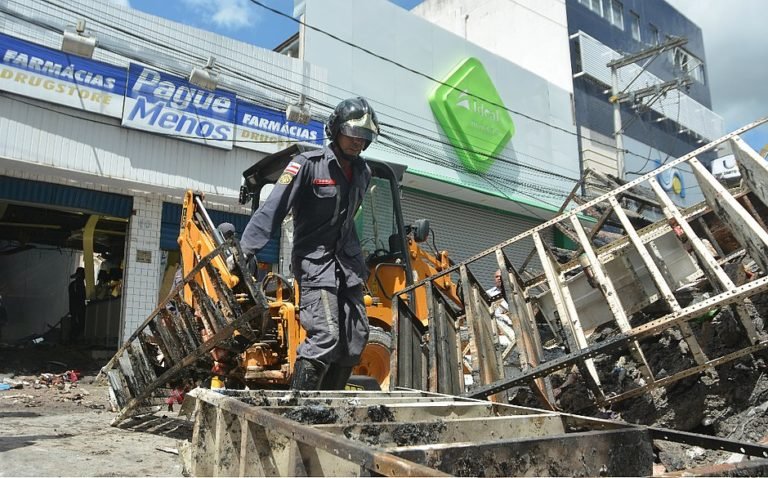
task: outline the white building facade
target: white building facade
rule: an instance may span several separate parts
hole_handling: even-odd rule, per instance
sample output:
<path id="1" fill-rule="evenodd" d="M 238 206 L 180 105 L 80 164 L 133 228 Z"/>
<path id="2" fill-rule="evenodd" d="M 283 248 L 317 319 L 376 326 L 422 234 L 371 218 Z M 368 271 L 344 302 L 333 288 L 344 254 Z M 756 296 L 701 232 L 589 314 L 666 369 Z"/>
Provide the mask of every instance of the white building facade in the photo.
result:
<path id="1" fill-rule="evenodd" d="M 93 298 L 97 270 L 114 271 L 122 289 L 109 304 L 112 335 L 98 331 L 110 346 L 132 333 L 156 305 L 172 274 L 181 200 L 187 188 L 203 192 L 215 222 L 230 221 L 242 232 L 250 211 L 237 202 L 242 172 L 265 156 L 295 142 L 323 144 L 323 120 L 338 101 L 351 96 L 366 96 L 379 114 L 383 135 L 366 153 L 373 158 L 409 166 L 402 185 L 405 220 L 430 219 L 438 247 L 459 261 L 551 218 L 580 175 L 568 73 L 563 67 L 547 68 L 535 54 L 512 61 L 476 45 L 384 0 L 334 0 L 297 2 L 297 15 L 309 24 L 347 40 L 343 43 L 313 29 L 300 29 L 300 60 L 115 5 L 107 1 L 9 0 L 0 4 L 0 210 L 3 214 L 0 240 L 8 254 L 0 256 L 0 289 L 12 317 L 4 335 L 13 339 L 44 331 L 66 313 L 68 276 L 81 264 L 93 273 L 86 283 Z M 556 2 L 544 12 L 537 2 L 511 2 L 529 15 L 519 33 L 521 44 L 538 31 L 552 58 L 568 57 L 563 24 L 564 8 Z M 71 28 L 85 19 L 85 33 L 99 42 L 91 59 L 62 52 L 62 32 Z M 303 94 L 311 107 L 312 121 L 307 125 L 286 121 L 284 110 Z M 212 56 L 216 89 L 205 89 L 187 80 L 193 68 L 204 69 Z M 510 251 L 514 260 L 521 261 L 529 251 Z M 493 264 L 483 266 L 490 282 Z"/>

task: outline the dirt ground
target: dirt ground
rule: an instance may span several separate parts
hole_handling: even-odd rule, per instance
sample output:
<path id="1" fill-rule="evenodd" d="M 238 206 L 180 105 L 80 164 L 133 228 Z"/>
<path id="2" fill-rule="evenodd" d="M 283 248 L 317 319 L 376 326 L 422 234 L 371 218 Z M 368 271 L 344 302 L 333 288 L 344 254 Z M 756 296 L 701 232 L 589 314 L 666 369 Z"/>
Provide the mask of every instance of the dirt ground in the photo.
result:
<path id="1" fill-rule="evenodd" d="M 52 347 L 29 347 L 22 349 L 0 348 L 0 382 L 21 383 L 21 388 L 0 391 L 0 476 L 182 476 L 182 467 L 178 455 L 179 441 L 191 438 L 191 423 L 176 418 L 176 412 L 129 424 L 129 428 L 116 428 L 109 425 L 116 414 L 109 409 L 107 384 L 96 384 L 93 380 L 101 364 L 76 349 Z M 57 381 L 64 369 L 82 371 L 78 382 L 63 381 L 54 385 L 36 383 L 44 373 L 49 373 L 48 380 Z"/>

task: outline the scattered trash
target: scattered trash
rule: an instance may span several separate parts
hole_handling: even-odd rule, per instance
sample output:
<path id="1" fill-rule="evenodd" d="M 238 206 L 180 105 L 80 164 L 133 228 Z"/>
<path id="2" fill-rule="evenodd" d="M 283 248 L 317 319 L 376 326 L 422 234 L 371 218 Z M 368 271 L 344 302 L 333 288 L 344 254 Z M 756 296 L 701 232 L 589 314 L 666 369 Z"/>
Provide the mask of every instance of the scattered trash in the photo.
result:
<path id="1" fill-rule="evenodd" d="M 30 399 L 30 400 L 34 398 L 34 396 L 25 394 L 16 394 L 14 395 L 10 395 L 0 396 L 0 399 Z"/>
<path id="2" fill-rule="evenodd" d="M 4 391 L 9 390 L 12 388 L 9 384 L 4 383 L 0 383 L 0 391 Z"/>
<path id="3" fill-rule="evenodd" d="M 178 387 L 172 390 L 170 394 L 165 401 L 168 406 L 168 411 L 173 411 L 173 404 L 182 404 L 184 400 L 185 394 L 189 391 L 189 387 L 184 387 Z"/>
<path id="4" fill-rule="evenodd" d="M 1 385 L 5 385 L 9 387 L 10 388 L 2 388 L 3 390 L 12 389 L 23 389 L 25 385 L 23 381 L 10 379 L 11 378 L 4 378 L 0 384 Z"/>
<path id="5" fill-rule="evenodd" d="M 83 373 L 79 370 L 69 370 L 65 372 L 60 374 L 44 373 L 40 375 L 39 380 L 39 384 L 51 386 L 54 385 L 59 385 L 67 382 L 71 383 L 75 383 L 79 381 Z"/>

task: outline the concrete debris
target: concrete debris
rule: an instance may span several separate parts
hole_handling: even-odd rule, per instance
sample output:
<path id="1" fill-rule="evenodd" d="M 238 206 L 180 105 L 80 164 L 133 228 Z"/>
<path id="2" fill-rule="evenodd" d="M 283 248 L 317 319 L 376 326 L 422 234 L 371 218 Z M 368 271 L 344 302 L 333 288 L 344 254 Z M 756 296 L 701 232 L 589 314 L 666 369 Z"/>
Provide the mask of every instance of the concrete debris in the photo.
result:
<path id="1" fill-rule="evenodd" d="M 0 399 L 10 400 L 13 399 L 31 399 L 35 398 L 31 395 L 21 394 L 17 394 L 13 395 L 6 395 L 0 396 Z"/>
<path id="2" fill-rule="evenodd" d="M 177 448 L 163 447 L 156 447 L 156 450 L 175 455 L 179 455 L 179 451 Z"/>

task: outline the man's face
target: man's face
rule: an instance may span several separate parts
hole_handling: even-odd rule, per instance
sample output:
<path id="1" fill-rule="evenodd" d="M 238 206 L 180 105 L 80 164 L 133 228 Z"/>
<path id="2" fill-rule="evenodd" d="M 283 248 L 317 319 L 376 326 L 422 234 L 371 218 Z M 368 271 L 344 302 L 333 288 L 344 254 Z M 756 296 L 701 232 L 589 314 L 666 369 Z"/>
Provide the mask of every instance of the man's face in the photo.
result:
<path id="1" fill-rule="evenodd" d="M 339 148 L 345 155 L 350 156 L 359 156 L 363 150 L 365 146 L 366 142 L 364 139 L 347 136 L 341 133 L 339 133 L 337 137 L 337 144 Z"/>
<path id="2" fill-rule="evenodd" d="M 495 281 L 495 284 L 497 288 L 501 288 L 502 284 L 501 274 L 500 272 L 496 272 L 494 277 Z"/>

